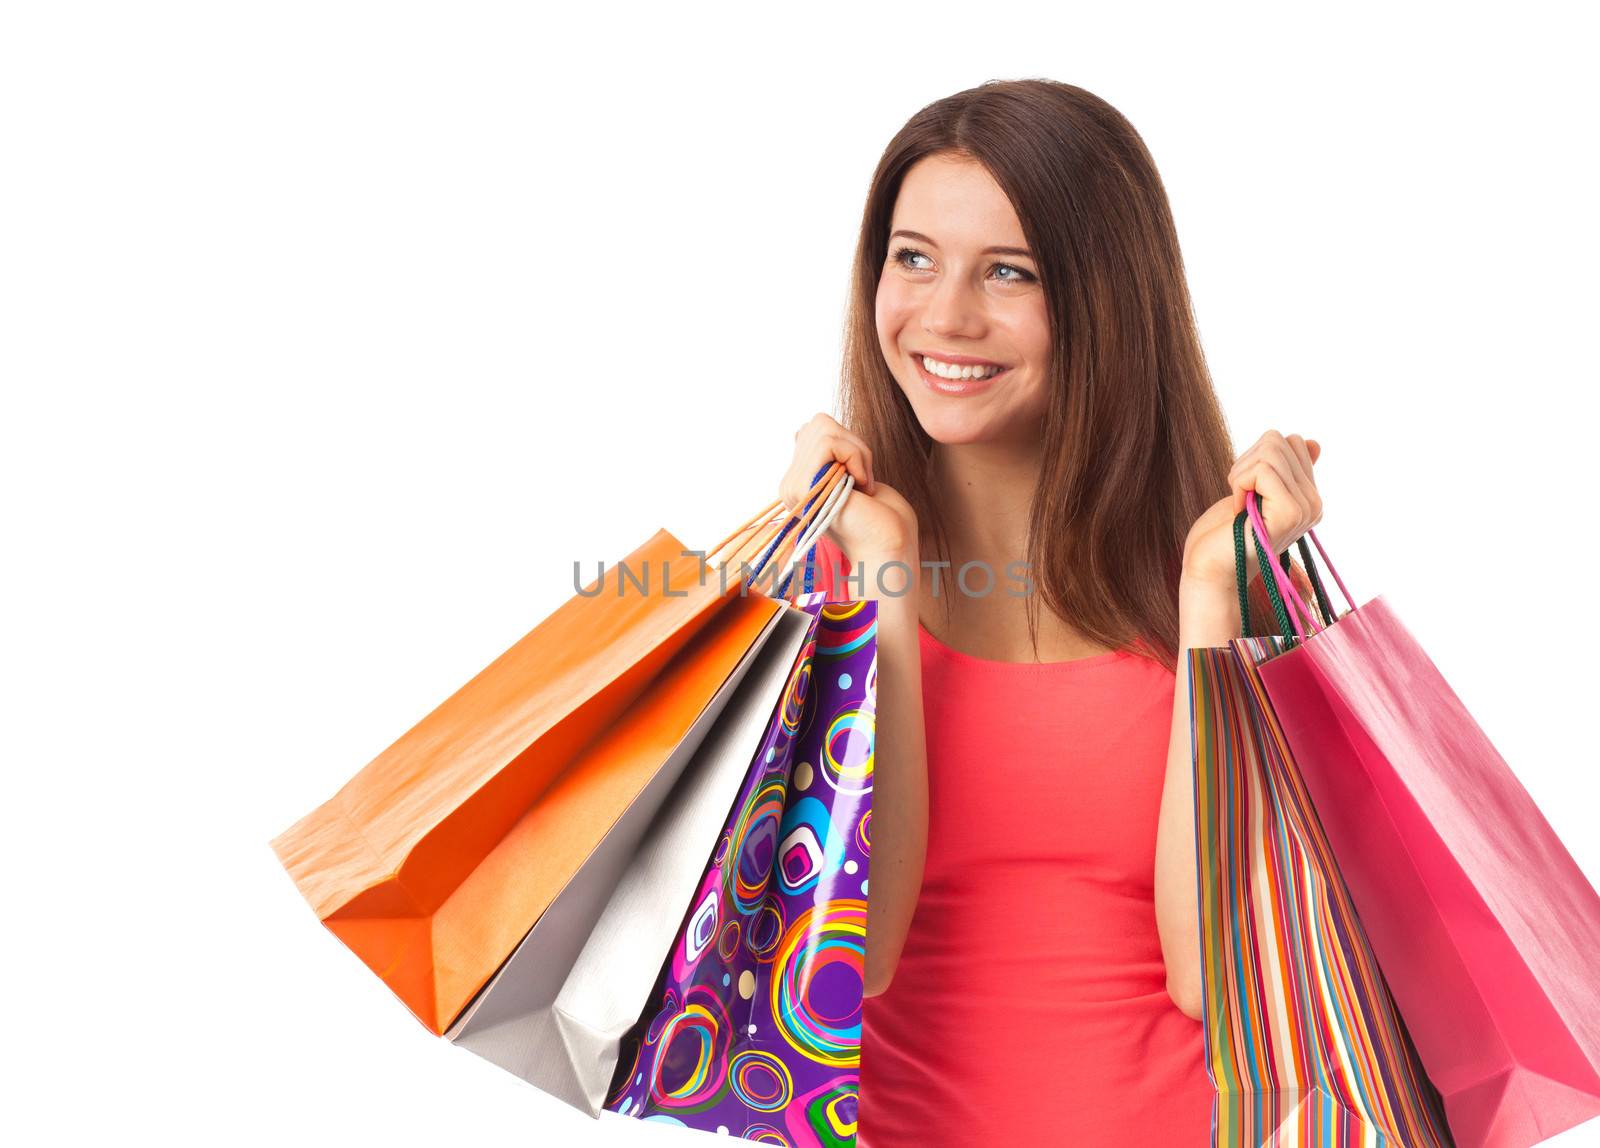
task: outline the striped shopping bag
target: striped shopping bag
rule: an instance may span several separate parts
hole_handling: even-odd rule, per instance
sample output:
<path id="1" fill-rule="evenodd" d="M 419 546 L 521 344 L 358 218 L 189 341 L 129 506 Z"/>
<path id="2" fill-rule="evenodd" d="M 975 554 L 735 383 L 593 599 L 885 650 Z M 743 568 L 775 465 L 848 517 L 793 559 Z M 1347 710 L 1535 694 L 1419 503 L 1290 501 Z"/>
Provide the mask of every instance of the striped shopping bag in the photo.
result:
<path id="1" fill-rule="evenodd" d="M 1199 913 L 1204 991 L 1204 1034 L 1209 1073 L 1217 1090 L 1212 1133 L 1217 1148 L 1361 1145 L 1413 1148 L 1453 1145 L 1438 1092 L 1428 1079 L 1374 957 L 1305 786 L 1264 691 L 1258 668 L 1293 644 L 1292 636 L 1244 636 L 1223 647 L 1189 649 Z M 1235 546 L 1241 594 L 1246 580 L 1243 534 L 1246 511 L 1235 520 Z M 1257 541 L 1262 571 L 1272 561 Z M 1319 604 L 1331 613 L 1318 584 Z"/>

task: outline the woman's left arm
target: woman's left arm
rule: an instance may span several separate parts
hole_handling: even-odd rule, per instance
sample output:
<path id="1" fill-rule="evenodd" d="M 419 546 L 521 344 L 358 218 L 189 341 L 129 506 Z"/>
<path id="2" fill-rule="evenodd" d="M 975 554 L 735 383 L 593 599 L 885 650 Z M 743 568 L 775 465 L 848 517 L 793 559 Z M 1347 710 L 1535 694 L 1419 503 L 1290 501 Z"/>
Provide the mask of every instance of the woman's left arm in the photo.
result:
<path id="1" fill-rule="evenodd" d="M 1242 633 L 1232 535 L 1233 520 L 1244 507 L 1245 492 L 1256 491 L 1274 555 L 1282 552 L 1321 519 L 1322 506 L 1311 469 L 1321 450 L 1318 442 L 1270 430 L 1237 459 L 1229 475 L 1230 493 L 1211 506 L 1191 528 L 1185 546 L 1179 592 L 1179 648 L 1169 752 L 1158 819 L 1154 883 L 1156 921 L 1166 969 L 1167 991 L 1179 1009 L 1197 1021 L 1203 1017 L 1193 779 L 1193 750 L 1190 711 L 1189 649 L 1222 646 Z M 1250 579 L 1261 575 L 1254 547 L 1246 547 Z"/>
<path id="2" fill-rule="evenodd" d="M 1178 1008 L 1196 1021 L 1202 1018 L 1202 991 L 1198 925 L 1198 889 L 1193 786 L 1193 750 L 1189 703 L 1189 648 L 1221 646 L 1242 633 L 1236 590 L 1230 587 L 1220 594 L 1215 587 L 1185 578 L 1180 587 L 1179 653 L 1169 753 L 1159 812 L 1155 864 L 1155 903 L 1157 926 L 1166 967 L 1166 989 Z"/>

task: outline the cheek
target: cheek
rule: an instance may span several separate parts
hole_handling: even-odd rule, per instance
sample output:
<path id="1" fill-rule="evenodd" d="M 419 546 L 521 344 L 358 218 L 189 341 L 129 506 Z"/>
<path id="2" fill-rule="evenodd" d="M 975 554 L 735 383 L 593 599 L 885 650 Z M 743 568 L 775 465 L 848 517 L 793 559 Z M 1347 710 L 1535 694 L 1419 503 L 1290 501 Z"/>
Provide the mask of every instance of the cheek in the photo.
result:
<path id="1" fill-rule="evenodd" d="M 1028 360 L 1042 370 L 1048 368 L 1052 354 L 1049 319 L 1044 306 L 1040 303 L 1011 316 L 1010 328 L 1013 342 Z"/>
<path id="2" fill-rule="evenodd" d="M 877 328 L 886 353 L 891 351 L 900 332 L 910 320 L 912 307 L 910 296 L 897 281 L 885 275 L 880 281 L 875 298 L 875 312 Z"/>
<path id="3" fill-rule="evenodd" d="M 1052 381 L 1052 363 L 1053 353 L 1047 309 L 1041 304 L 1030 300 L 1029 305 L 1007 309 L 1004 323 L 1006 339 L 1029 365 L 1028 374 L 1018 381 L 1012 397 L 1019 412 L 1030 417 L 1043 414 L 1049 406 Z"/>

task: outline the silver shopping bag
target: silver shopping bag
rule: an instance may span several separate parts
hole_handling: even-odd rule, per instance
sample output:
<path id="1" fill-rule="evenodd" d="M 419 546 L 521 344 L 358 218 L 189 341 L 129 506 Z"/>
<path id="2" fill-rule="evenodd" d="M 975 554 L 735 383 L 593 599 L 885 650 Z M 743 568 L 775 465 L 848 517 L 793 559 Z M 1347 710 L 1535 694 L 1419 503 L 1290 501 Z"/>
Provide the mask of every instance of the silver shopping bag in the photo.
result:
<path id="1" fill-rule="evenodd" d="M 635 1022 L 673 940 L 719 830 L 778 707 L 803 648 L 816 626 L 815 616 L 783 602 L 771 625 L 727 683 L 725 704 L 698 746 L 685 744 L 616 825 L 444 1036 L 597 1119 L 616 1064 L 621 1039 Z"/>

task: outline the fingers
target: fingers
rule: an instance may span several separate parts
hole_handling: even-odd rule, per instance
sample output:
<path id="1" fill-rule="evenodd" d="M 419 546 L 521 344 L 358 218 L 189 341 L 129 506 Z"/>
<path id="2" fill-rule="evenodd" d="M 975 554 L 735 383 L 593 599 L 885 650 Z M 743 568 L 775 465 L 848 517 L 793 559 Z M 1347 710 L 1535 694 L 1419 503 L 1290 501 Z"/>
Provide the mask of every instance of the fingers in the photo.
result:
<path id="1" fill-rule="evenodd" d="M 1309 508 L 1309 497 L 1307 493 L 1310 483 L 1309 467 L 1305 466 L 1291 442 L 1287 438 L 1267 444 L 1268 453 L 1277 466 L 1279 473 L 1286 481 L 1295 495 L 1297 500 Z"/>
<path id="2" fill-rule="evenodd" d="M 1313 471 L 1314 458 L 1320 454 L 1320 445 L 1296 435 L 1284 436 L 1274 429 L 1266 432 L 1237 459 L 1229 473 L 1228 482 L 1233 492 L 1232 511 L 1236 515 L 1245 508 L 1244 493 L 1252 488 L 1244 479 L 1253 469 L 1266 463 L 1274 467 L 1297 504 L 1301 506 L 1307 530 L 1321 520 L 1321 496 L 1316 489 Z"/>
<path id="3" fill-rule="evenodd" d="M 1292 434 L 1286 437 L 1288 445 L 1292 448 L 1304 485 L 1302 492 L 1305 496 L 1308 513 L 1306 524 L 1307 530 L 1321 520 L 1322 507 L 1320 495 L 1315 484 L 1313 470 L 1314 459 L 1307 440 L 1297 434 Z"/>
<path id="4" fill-rule="evenodd" d="M 1241 475 L 1236 493 L 1242 510 L 1245 492 L 1253 490 L 1258 494 L 1260 509 L 1276 554 L 1281 553 L 1312 525 L 1309 500 L 1294 477 L 1286 473 L 1287 465 L 1282 459 L 1268 457 L 1252 465 Z"/>
<path id="5" fill-rule="evenodd" d="M 869 492 L 871 487 L 870 450 L 857 437 L 846 435 L 829 435 L 820 439 L 820 445 L 826 448 L 827 455 L 816 463 L 819 467 L 832 460 L 842 461 L 850 475 L 854 478 L 857 486 Z"/>
<path id="6" fill-rule="evenodd" d="M 829 438 L 821 440 L 814 448 L 799 451 L 780 485 L 780 498 L 791 511 L 800 507 L 809 499 L 820 472 L 836 461 L 843 463 L 845 471 L 855 480 L 856 489 L 865 489 L 866 485 L 862 477 L 866 467 L 864 450 L 845 440 Z M 826 481 L 825 474 L 820 481 Z"/>
<path id="7" fill-rule="evenodd" d="M 832 451 L 831 458 L 845 462 L 848 471 L 855 478 L 857 486 L 871 494 L 873 485 L 872 460 L 871 450 L 863 439 L 828 416 L 819 415 L 825 422 L 819 423 L 817 431 L 818 441 Z"/>
<path id="8" fill-rule="evenodd" d="M 1228 481 L 1233 493 L 1232 509 L 1235 516 L 1245 508 L 1244 492 L 1252 488 L 1246 480 L 1248 475 L 1259 465 L 1256 448 L 1252 447 L 1249 451 L 1239 457 L 1229 475 Z"/>
<path id="9" fill-rule="evenodd" d="M 1286 443 L 1292 450 L 1304 474 L 1309 478 L 1312 468 L 1312 460 L 1307 442 L 1303 437 L 1297 434 L 1286 435 Z"/>
<path id="10" fill-rule="evenodd" d="M 1239 485 L 1239 478 L 1247 472 L 1248 468 L 1257 464 L 1274 452 L 1276 442 L 1283 437 L 1275 430 L 1268 430 L 1238 457 L 1230 471 L 1228 478 L 1230 485 L 1235 488 L 1235 497 L 1236 512 L 1243 509 L 1242 489 Z"/>
<path id="11" fill-rule="evenodd" d="M 854 480 L 856 488 L 874 494 L 871 450 L 860 437 L 823 412 L 819 412 L 796 432 L 794 457 L 779 486 L 779 499 L 790 513 L 799 513 L 810 495 L 815 475 L 837 460 Z"/>
<path id="12" fill-rule="evenodd" d="M 825 413 L 819 412 L 797 431 L 794 460 L 780 485 L 780 497 L 786 507 L 793 510 L 803 504 L 818 470 L 834 461 L 840 461 L 855 481 L 856 487 L 869 494 L 875 493 L 871 450 L 862 438 Z"/>
<path id="13" fill-rule="evenodd" d="M 1234 463 L 1227 477 L 1227 481 L 1234 494 L 1233 508 L 1235 515 L 1244 508 L 1242 491 L 1249 488 L 1241 486 L 1240 479 L 1247 469 L 1255 464 L 1263 439 L 1259 440 L 1241 453 Z"/>

